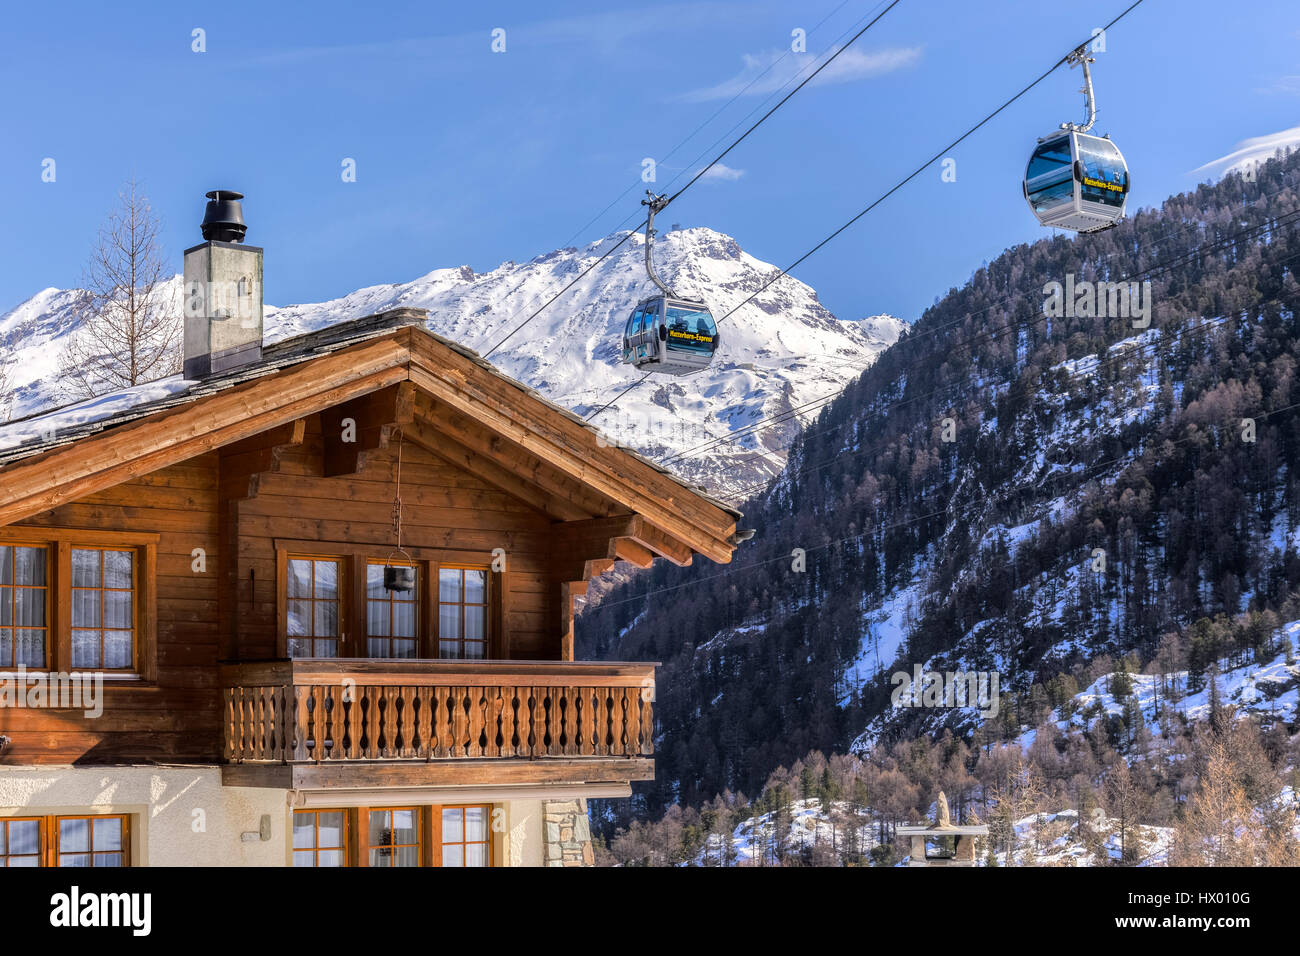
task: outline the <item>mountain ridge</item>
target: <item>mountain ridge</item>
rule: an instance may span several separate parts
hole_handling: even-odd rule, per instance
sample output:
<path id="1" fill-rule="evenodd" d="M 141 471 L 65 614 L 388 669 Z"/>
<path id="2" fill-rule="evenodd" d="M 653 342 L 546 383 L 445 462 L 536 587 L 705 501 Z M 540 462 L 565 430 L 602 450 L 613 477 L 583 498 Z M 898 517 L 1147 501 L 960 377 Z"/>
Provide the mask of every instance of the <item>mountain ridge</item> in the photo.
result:
<path id="1" fill-rule="evenodd" d="M 1059 678 L 1082 679 L 1093 661 L 1133 655 L 1138 667 L 1171 667 L 1161 650 L 1201 682 L 1217 657 L 1268 629 L 1255 618 L 1282 611 L 1300 586 L 1300 386 L 1294 354 L 1299 350 L 1300 152 L 1270 160 L 1249 180 L 1236 174 L 1176 196 L 1105 233 L 1073 239 L 1058 237 L 1012 247 L 942 298 L 796 436 L 782 474 L 739 506 L 758 533 L 728 569 L 654 569 L 584 611 L 578 632 L 583 656 L 663 660 L 656 716 L 661 723 L 660 778 L 645 792 L 649 807 L 706 801 L 727 788 L 754 790 L 772 772 L 814 750 L 860 752 L 946 732 L 1014 740 L 1048 711 Z M 894 708 L 890 673 L 923 670 L 999 672 L 1002 692 L 998 719 L 981 725 L 967 708 Z M 1045 280 L 1121 281 L 1147 275 L 1155 301 L 1150 328 L 1135 328 L 1130 319 L 1090 312 L 1054 317 L 1044 310 Z"/>
<path id="2" fill-rule="evenodd" d="M 707 228 L 665 232 L 655 244 L 659 272 L 685 294 L 703 294 L 717 317 L 736 309 L 721 327 L 722 345 L 712 367 L 685 379 L 659 376 L 606 411 L 596 422 L 614 443 L 626 444 L 653 458 L 677 456 L 704 442 L 714 442 L 709 453 L 675 458 L 673 470 L 723 496 L 777 474 L 803 405 L 834 396 L 907 326 L 887 314 L 842 321 L 827 310 L 810 287 L 786 275 L 741 306 L 777 269 L 745 253 L 735 239 Z M 484 274 L 465 266 L 436 269 L 407 282 L 366 287 L 330 301 L 265 307 L 267 343 L 345 320 L 402 306 L 428 308 L 430 329 L 481 352 L 502 339 L 591 265 L 591 272 L 492 355 L 491 361 L 508 374 L 585 416 L 622 392 L 639 375 L 620 361 L 618 342 L 631 305 L 654 290 L 643 269 L 644 238 L 616 233 L 584 246 L 554 250 L 522 263 L 506 262 Z M 48 288 L 0 316 L 0 343 L 14 360 L 15 418 L 63 404 L 57 388 L 57 354 L 74 327 L 76 291 Z M 774 427 L 736 439 L 736 430 L 778 415 L 787 419 Z M 178 307 L 182 282 L 178 275 L 167 281 L 167 290 Z M 625 238 L 619 249 L 597 265 L 598 257 Z"/>

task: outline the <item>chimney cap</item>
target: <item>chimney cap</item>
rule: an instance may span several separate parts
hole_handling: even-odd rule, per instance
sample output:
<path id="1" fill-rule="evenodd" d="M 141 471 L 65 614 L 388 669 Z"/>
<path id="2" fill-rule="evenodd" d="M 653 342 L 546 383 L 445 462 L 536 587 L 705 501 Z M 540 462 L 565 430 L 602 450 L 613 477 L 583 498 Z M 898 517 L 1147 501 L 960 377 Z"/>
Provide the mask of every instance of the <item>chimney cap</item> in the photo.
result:
<path id="1" fill-rule="evenodd" d="M 215 189 L 205 194 L 208 201 L 201 227 L 201 232 L 205 240 L 239 243 L 243 241 L 247 227 L 243 219 L 241 202 L 243 194 L 236 191 L 224 189 Z"/>

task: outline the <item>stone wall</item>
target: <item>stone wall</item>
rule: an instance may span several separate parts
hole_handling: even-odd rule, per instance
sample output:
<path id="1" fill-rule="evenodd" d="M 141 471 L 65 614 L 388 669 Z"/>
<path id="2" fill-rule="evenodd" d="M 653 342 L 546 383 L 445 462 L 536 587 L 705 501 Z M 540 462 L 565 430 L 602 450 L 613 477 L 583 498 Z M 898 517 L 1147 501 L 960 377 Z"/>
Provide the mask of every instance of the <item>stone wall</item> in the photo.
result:
<path id="1" fill-rule="evenodd" d="M 543 803 L 543 822 L 544 862 L 546 866 L 594 866 L 594 853 L 592 848 L 586 799 L 567 801 L 547 801 Z"/>

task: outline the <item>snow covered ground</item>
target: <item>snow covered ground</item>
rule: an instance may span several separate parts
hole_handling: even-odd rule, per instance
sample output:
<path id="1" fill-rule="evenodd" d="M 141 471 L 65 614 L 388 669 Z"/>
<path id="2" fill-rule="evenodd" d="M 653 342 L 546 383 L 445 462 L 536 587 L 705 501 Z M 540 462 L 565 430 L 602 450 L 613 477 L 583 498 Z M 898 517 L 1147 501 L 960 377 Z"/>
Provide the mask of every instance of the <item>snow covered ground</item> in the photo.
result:
<path id="1" fill-rule="evenodd" d="M 1064 811 L 1031 815 L 1016 821 L 1015 865 L 1086 867 L 1100 865 L 1103 859 L 1117 862 L 1122 859 L 1122 843 L 1118 819 L 1108 817 L 1098 809 L 1086 823 L 1100 849 L 1100 855 L 1081 838 L 1076 810 Z M 1151 826 L 1138 826 L 1132 838 L 1140 848 L 1137 866 L 1162 866 L 1166 864 L 1174 832 L 1172 828 Z M 1007 852 L 1001 851 L 995 855 L 999 866 L 1009 865 Z M 987 865 L 987 858 L 981 857 L 976 861 L 981 865 Z"/>
<path id="2" fill-rule="evenodd" d="M 854 850 L 859 854 L 868 854 L 876 845 L 874 819 L 868 810 L 857 810 L 859 825 L 855 841 L 850 840 L 846 823 L 855 813 L 847 803 L 832 802 L 829 813 L 824 812 L 820 799 L 794 801 L 786 830 L 785 853 L 789 856 L 819 846 L 838 853 Z M 779 865 L 776 847 L 777 814 L 767 813 L 743 821 L 736 826 L 731 837 L 732 859 L 727 865 L 740 866 Z M 717 866 L 727 858 L 721 834 L 711 834 L 692 864 L 698 866 Z"/>
<path id="3" fill-rule="evenodd" d="M 1119 821 L 1098 810 L 1089 818 L 1090 839 L 1083 840 L 1075 810 L 1065 810 L 1026 816 L 1015 823 L 1017 837 L 1013 861 L 1004 850 L 995 855 L 996 865 L 1070 866 L 1083 867 L 1100 865 L 1104 860 L 1120 861 L 1122 848 Z M 844 858 L 846 853 L 857 859 L 868 856 L 878 845 L 875 818 L 871 810 L 860 808 L 855 812 L 860 825 L 852 841 L 846 823 L 855 813 L 851 806 L 842 802 L 831 803 L 830 812 L 824 812 L 820 799 L 794 801 L 785 830 L 784 853 L 787 859 L 802 859 L 807 851 L 819 850 L 827 854 L 820 862 Z M 778 866 L 776 814 L 768 813 L 739 822 L 730 837 L 732 851 L 729 862 L 720 834 L 711 834 L 691 864 L 697 866 Z M 1135 835 L 1141 846 L 1138 866 L 1164 866 L 1174 836 L 1171 828 L 1141 825 Z M 989 865 L 987 845 L 977 845 L 977 866 Z M 906 866 L 909 859 L 905 855 L 897 865 Z"/>
<path id="4" fill-rule="evenodd" d="M 1221 702 L 1236 708 L 1239 715 L 1254 714 L 1289 723 L 1295 722 L 1300 701 L 1300 658 L 1288 664 L 1284 647 L 1270 660 L 1223 671 L 1217 679 Z M 1159 677 L 1152 675 L 1129 675 L 1133 693 L 1131 706 L 1139 707 L 1145 724 L 1154 727 L 1159 721 L 1158 709 L 1167 709 L 1192 721 L 1205 720 L 1210 714 L 1210 683 L 1194 693 L 1187 693 L 1188 675 L 1185 670 L 1172 675 L 1171 686 L 1176 686 L 1180 692 L 1175 702 L 1159 690 Z M 1081 730 L 1106 716 L 1124 716 L 1127 704 L 1112 693 L 1113 673 L 1101 677 L 1072 699 L 1074 705 L 1053 711 L 1051 718 L 1062 731 Z M 1295 645 L 1300 636 L 1300 620 L 1283 626 L 1280 630 Z M 1036 735 L 1036 730 L 1029 730 L 1019 738 L 1023 747 L 1030 747 Z"/>

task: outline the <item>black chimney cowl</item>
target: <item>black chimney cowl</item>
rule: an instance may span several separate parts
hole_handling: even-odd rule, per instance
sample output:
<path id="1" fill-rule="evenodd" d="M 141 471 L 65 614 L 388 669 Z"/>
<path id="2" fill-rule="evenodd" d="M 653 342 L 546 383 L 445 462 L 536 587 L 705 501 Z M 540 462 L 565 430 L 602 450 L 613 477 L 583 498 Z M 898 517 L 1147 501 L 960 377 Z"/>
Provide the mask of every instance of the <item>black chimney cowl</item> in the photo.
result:
<path id="1" fill-rule="evenodd" d="M 243 241 L 247 227 L 243 219 L 241 202 L 243 194 L 231 190 L 219 189 L 205 193 L 208 199 L 201 227 L 201 232 L 204 240 L 238 243 Z"/>

